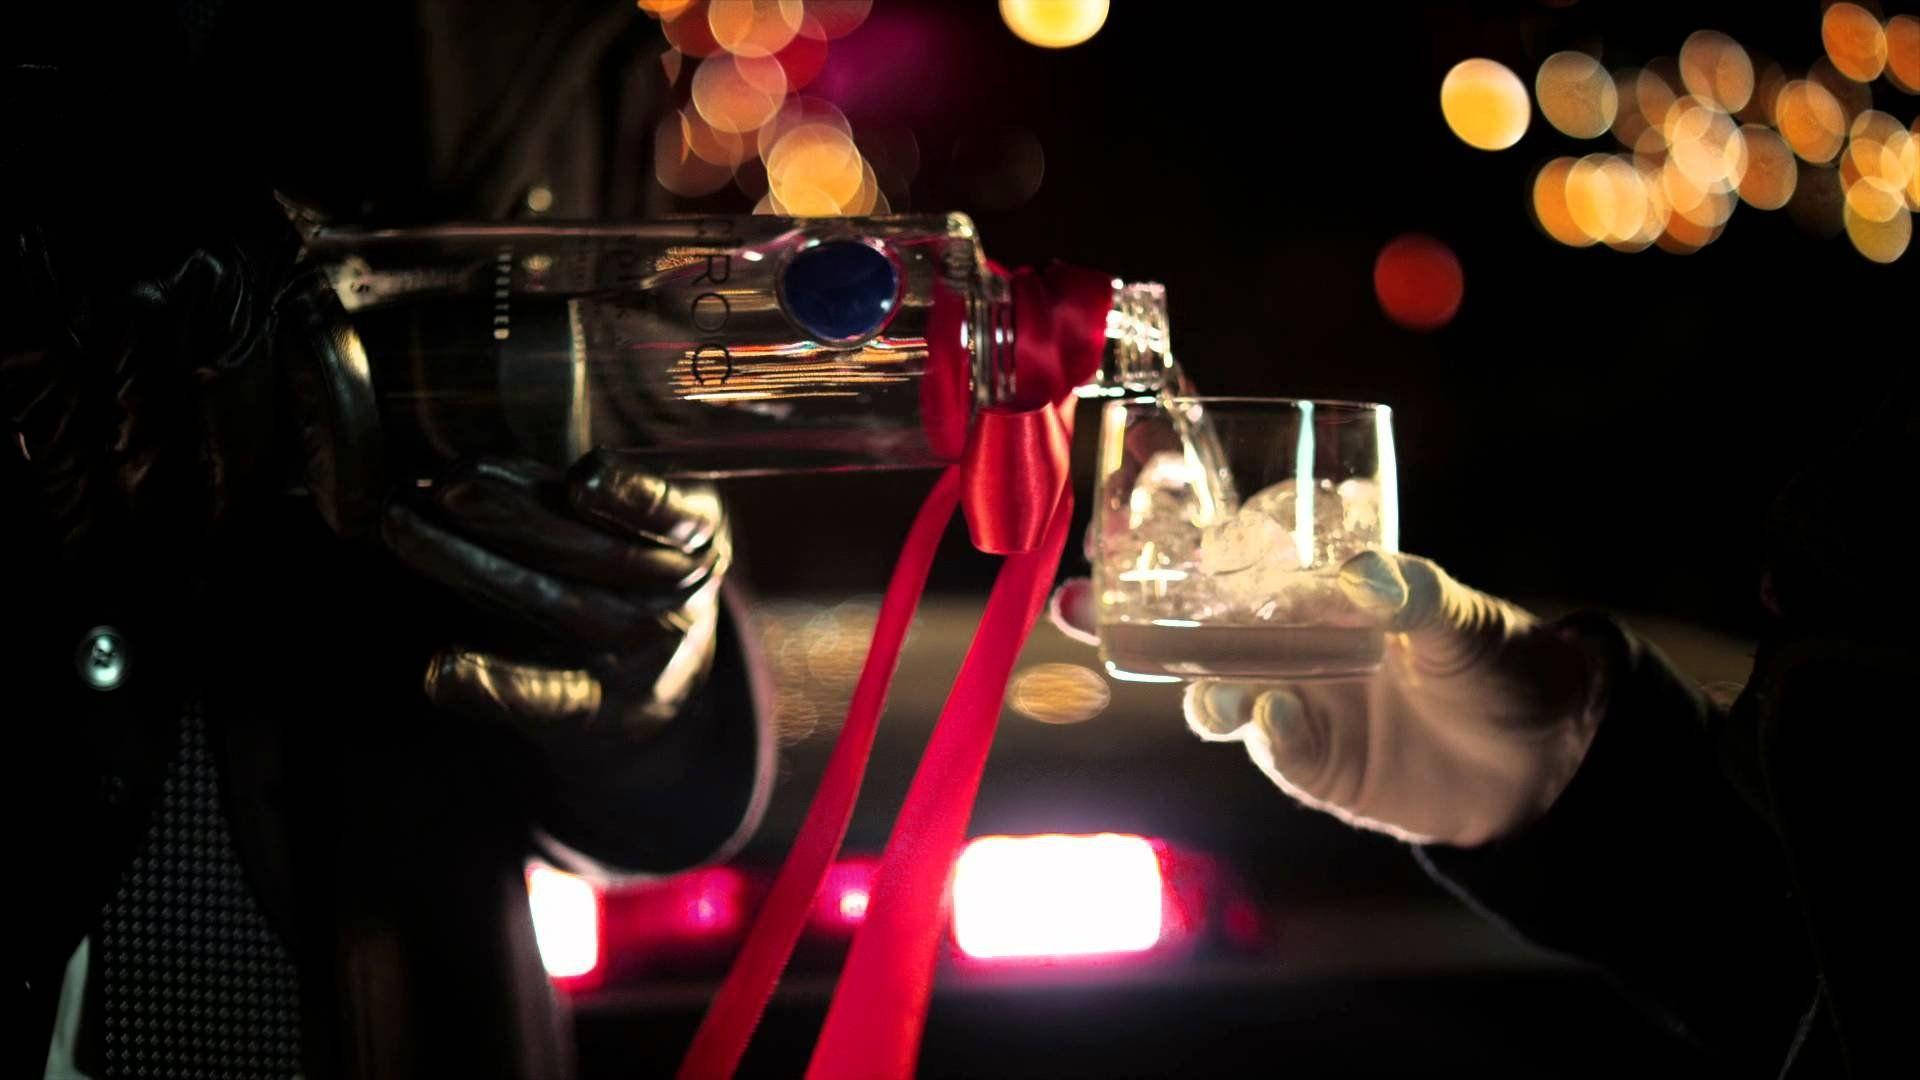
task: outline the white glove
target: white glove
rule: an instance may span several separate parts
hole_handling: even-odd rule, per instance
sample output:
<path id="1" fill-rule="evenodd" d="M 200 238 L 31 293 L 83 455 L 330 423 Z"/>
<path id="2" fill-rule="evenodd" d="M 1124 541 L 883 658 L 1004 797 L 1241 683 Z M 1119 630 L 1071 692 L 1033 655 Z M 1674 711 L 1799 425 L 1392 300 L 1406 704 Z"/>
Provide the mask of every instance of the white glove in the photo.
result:
<path id="1" fill-rule="evenodd" d="M 1342 591 L 1387 632 L 1385 655 L 1378 671 L 1365 678 L 1284 683 L 1201 680 L 1188 685 L 1183 708 L 1189 725 L 1204 740 L 1242 742 L 1256 765 L 1290 796 L 1356 825 L 1414 842 L 1474 846 L 1504 835 L 1542 815 L 1569 783 L 1589 747 L 1604 704 L 1599 658 L 1570 633 L 1548 626 L 1514 605 L 1463 586 L 1430 561 L 1411 556 L 1365 552 L 1342 565 L 1338 578 Z M 1085 641 L 1091 624 L 1088 590 L 1075 581 L 1056 594 L 1050 613 L 1060 628 Z"/>

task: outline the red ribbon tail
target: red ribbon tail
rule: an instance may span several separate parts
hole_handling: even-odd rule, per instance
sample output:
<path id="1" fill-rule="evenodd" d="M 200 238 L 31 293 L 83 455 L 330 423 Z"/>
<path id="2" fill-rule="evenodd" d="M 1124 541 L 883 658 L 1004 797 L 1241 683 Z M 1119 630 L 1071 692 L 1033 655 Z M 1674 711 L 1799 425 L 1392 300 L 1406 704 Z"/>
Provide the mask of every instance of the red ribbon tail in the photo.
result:
<path id="1" fill-rule="evenodd" d="M 946 890 L 950 873 L 961 849 L 1012 669 L 1044 605 L 1066 543 L 1072 512 L 1071 492 L 1063 485 L 1057 492 L 1041 545 L 1034 550 L 1005 559 L 979 626 L 912 783 L 874 881 L 866 921 L 857 932 L 807 1075 L 815 1080 L 861 1077 L 910 1077 L 914 1072 L 947 911 Z"/>
<path id="2" fill-rule="evenodd" d="M 679 1069 L 679 1080 L 709 1080 L 733 1075 L 817 899 L 826 874 L 843 841 L 871 752 L 879 718 L 906 634 L 919 602 L 940 540 L 961 498 L 959 467 L 946 468 L 918 511 L 891 577 L 868 652 L 844 724 L 806 818 L 767 899 L 727 977 L 710 1006 Z"/>

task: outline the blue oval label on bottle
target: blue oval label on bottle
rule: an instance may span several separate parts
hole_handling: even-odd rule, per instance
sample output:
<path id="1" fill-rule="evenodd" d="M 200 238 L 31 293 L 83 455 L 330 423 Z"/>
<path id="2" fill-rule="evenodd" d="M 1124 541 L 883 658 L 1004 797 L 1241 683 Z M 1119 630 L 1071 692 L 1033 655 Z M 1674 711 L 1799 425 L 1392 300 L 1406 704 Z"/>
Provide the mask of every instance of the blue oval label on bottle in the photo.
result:
<path id="1" fill-rule="evenodd" d="M 884 327 L 896 303 L 900 277 L 892 260 L 883 252 L 859 241 L 834 241 L 817 245 L 793 256 L 784 269 L 780 285 L 783 302 L 791 318 L 812 337 L 823 342 L 852 342 L 868 337 Z"/>

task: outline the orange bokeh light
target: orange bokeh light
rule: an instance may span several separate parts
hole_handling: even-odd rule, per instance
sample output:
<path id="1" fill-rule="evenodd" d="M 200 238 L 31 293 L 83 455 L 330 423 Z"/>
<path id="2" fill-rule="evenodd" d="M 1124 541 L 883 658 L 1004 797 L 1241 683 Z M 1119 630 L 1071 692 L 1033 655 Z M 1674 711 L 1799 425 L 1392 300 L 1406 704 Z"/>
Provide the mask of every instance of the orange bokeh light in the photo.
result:
<path id="1" fill-rule="evenodd" d="M 1746 168 L 1736 188 L 1743 201 L 1759 209 L 1772 210 L 1785 206 L 1793 194 L 1797 181 L 1797 164 L 1792 150 L 1777 133 L 1761 125 L 1749 124 L 1741 128 L 1746 152 Z"/>
<path id="2" fill-rule="evenodd" d="M 1701 30 L 1689 36 L 1681 49 L 1679 63 L 1681 78 L 1688 92 L 1728 113 L 1737 112 L 1746 106 L 1754 91 L 1755 75 L 1751 60 L 1745 50 L 1730 37 L 1717 31 Z"/>
<path id="3" fill-rule="evenodd" d="M 713 37 L 707 16 L 709 0 L 691 0 L 672 15 L 663 15 L 662 30 L 669 43 L 676 49 L 687 56 L 699 58 L 712 56 L 723 51 L 720 45 Z"/>
<path id="4" fill-rule="evenodd" d="M 1856 180 L 1899 196 L 1909 185 L 1920 168 L 1920 140 L 1890 114 L 1868 109 L 1856 117 L 1850 129 L 1848 145 L 1841 164 L 1849 183 Z"/>
<path id="5" fill-rule="evenodd" d="M 1898 205 L 1897 212 L 1882 222 L 1857 213 L 1850 198 L 1843 211 L 1844 226 L 1849 239 L 1857 251 L 1873 262 L 1885 264 L 1894 262 L 1904 254 L 1910 245 L 1912 233 L 1912 215 L 1904 205 Z"/>
<path id="6" fill-rule="evenodd" d="M 1510 69 L 1492 59 L 1476 58 L 1457 63 L 1444 77 L 1441 87 L 1441 104 L 1443 116 L 1450 129 L 1464 142 L 1478 149 L 1497 150 L 1513 146 L 1524 134 L 1531 119 L 1527 88 Z"/>
<path id="7" fill-rule="evenodd" d="M 1782 88 L 1776 101 L 1774 112 L 1776 125 L 1790 147 L 1802 158 L 1816 164 L 1831 161 L 1841 148 L 1848 123 L 1838 100 L 1820 84 L 1809 80 L 1791 80 Z"/>
<path id="8" fill-rule="evenodd" d="M 732 168 L 705 160 L 689 146 L 681 115 L 677 111 L 663 118 L 656 130 L 654 144 L 654 175 L 663 188 L 675 195 L 691 198 L 709 195 L 725 186 L 732 178 Z"/>
<path id="9" fill-rule="evenodd" d="M 682 128 L 682 137 L 690 150 L 705 161 L 730 168 L 736 167 L 754 155 L 754 145 L 750 140 L 737 133 L 723 132 L 714 128 L 694 111 L 683 109 L 678 111 Z"/>
<path id="10" fill-rule="evenodd" d="M 720 0 L 709 4 L 707 14 L 710 34 L 722 48 L 739 56 L 758 58 L 771 56 L 783 49 L 799 33 L 804 12 L 803 0 Z"/>
<path id="11" fill-rule="evenodd" d="M 1744 140 L 1729 116 L 1701 99 L 1689 95 L 1678 99 L 1670 108 L 1660 127 L 1669 147 L 1669 161 L 1698 186 L 1709 189 L 1726 190 L 1737 184 L 1746 164 Z"/>
<path id="12" fill-rule="evenodd" d="M 1879 76 L 1886 64 L 1888 56 L 1888 38 L 1879 20 L 1865 8 L 1849 2 L 1831 4 L 1824 13 L 1821 22 L 1821 38 L 1828 57 L 1839 71 L 1849 78 L 1862 83 L 1868 82 Z"/>
<path id="13" fill-rule="evenodd" d="M 1593 138 L 1603 134 L 1613 125 L 1619 105 L 1617 89 L 1612 79 L 1601 65 L 1586 53 L 1567 51 L 1549 56 L 1541 65 L 1535 78 L 1535 97 L 1542 114 L 1552 126 L 1563 133 L 1576 138 Z"/>
<path id="14" fill-rule="evenodd" d="M 1724 225 L 1701 225 L 1677 213 L 1669 218 L 1666 227 L 1656 242 L 1662 250 L 1675 254 L 1692 254 L 1716 240 L 1723 230 Z"/>
<path id="15" fill-rule="evenodd" d="M 861 210 L 863 190 L 878 191 L 867 182 L 871 172 L 848 133 L 829 123 L 803 123 L 784 132 L 765 158 L 770 195 L 794 216 L 821 216 L 870 211 L 874 202 L 870 194 Z"/>
<path id="16" fill-rule="evenodd" d="M 1596 241 L 1572 219 L 1567 200 L 1567 180 L 1575 162 L 1571 157 L 1560 157 L 1546 163 L 1535 176 L 1532 192 L 1532 205 L 1536 223 L 1551 239 L 1570 247 L 1587 247 Z"/>
<path id="17" fill-rule="evenodd" d="M 1895 16 L 1888 21 L 1885 28 L 1888 47 L 1888 53 L 1885 74 L 1889 82 L 1899 89 L 1909 94 L 1920 94 L 1920 17 L 1903 14 Z"/>
<path id="18" fill-rule="evenodd" d="M 736 135 L 752 132 L 774 117 L 783 104 L 787 90 L 784 69 L 773 57 L 750 57 L 723 55 L 703 60 L 691 79 L 690 98 L 699 115 L 718 132 Z"/>

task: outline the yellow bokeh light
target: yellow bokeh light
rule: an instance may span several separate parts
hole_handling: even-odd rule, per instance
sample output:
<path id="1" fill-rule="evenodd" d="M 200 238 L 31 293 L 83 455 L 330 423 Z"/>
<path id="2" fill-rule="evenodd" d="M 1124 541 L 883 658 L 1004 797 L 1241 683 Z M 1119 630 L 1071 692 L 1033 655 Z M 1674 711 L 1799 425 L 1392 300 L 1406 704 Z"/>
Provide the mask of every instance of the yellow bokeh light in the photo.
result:
<path id="1" fill-rule="evenodd" d="M 1565 186 L 1565 197 L 1568 216 L 1580 231 L 1594 242 L 1620 243 L 1632 240 L 1645 226 L 1649 208 L 1649 199 L 1640 173 L 1625 158 L 1614 155 L 1593 154 L 1582 158 L 1568 169 Z"/>
<path id="2" fill-rule="evenodd" d="M 729 167 L 704 160 L 689 146 L 680 114 L 676 112 L 664 117 L 657 128 L 654 143 L 654 174 L 661 186 L 674 195 L 691 198 L 712 194 L 728 184 L 732 177 L 732 171 Z"/>
<path id="3" fill-rule="evenodd" d="M 1099 715 L 1109 705 L 1111 694 L 1105 680 L 1097 673 L 1082 665 L 1063 663 L 1044 663 L 1026 669 L 1015 675 L 1008 690 L 1007 703 L 1015 712 L 1030 719 L 1049 724 L 1069 724 L 1083 722 Z"/>
<path id="4" fill-rule="evenodd" d="M 1751 59 L 1741 46 L 1725 34 L 1703 29 L 1689 36 L 1681 49 L 1679 63 L 1682 82 L 1691 94 L 1729 113 L 1737 112 L 1746 106 L 1754 91 L 1755 77 Z"/>
<path id="5" fill-rule="evenodd" d="M 1616 89 L 1616 115 L 1612 130 L 1623 147 L 1634 147 L 1640 137 L 1649 127 L 1639 109 L 1635 93 L 1639 70 L 1635 68 L 1627 68 L 1614 72 L 1613 77 Z"/>
<path id="6" fill-rule="evenodd" d="M 1775 121 L 1781 134 L 1797 155 L 1812 163 L 1827 163 L 1840 151 L 1847 124 L 1840 103 L 1824 87 L 1810 80 L 1791 80 L 1781 89 L 1774 108 Z"/>
<path id="7" fill-rule="evenodd" d="M 787 130 L 764 158 L 770 181 L 786 172 L 788 165 L 804 154 L 804 165 L 811 171 L 823 171 L 837 175 L 851 170 L 857 176 L 859 153 L 849 133 L 830 123 L 806 123 Z"/>
<path id="8" fill-rule="evenodd" d="M 1661 167 L 1659 178 L 1664 197 L 1675 212 L 1684 215 L 1692 215 L 1710 193 L 1708 188 L 1695 182 L 1669 158 Z"/>
<path id="9" fill-rule="evenodd" d="M 690 150 L 707 162 L 732 168 L 739 165 L 753 155 L 754 145 L 748 138 L 736 133 L 722 132 L 714 128 L 694 111 L 683 109 L 678 111 L 682 128 L 682 137 Z"/>
<path id="10" fill-rule="evenodd" d="M 1910 131 L 1890 114 L 1868 109 L 1856 117 L 1850 129 L 1848 145 L 1843 160 L 1843 172 L 1852 174 L 1850 179 L 1870 184 L 1898 195 L 1907 187 L 1920 167 L 1920 140 L 1916 140 Z"/>
<path id="11" fill-rule="evenodd" d="M 1601 179 L 1601 170 L 1609 155 L 1592 154 L 1575 161 L 1569 168 L 1564 188 L 1564 197 L 1569 218 L 1589 243 L 1604 241 L 1611 232 L 1613 210 L 1611 204 L 1612 188 Z"/>
<path id="12" fill-rule="evenodd" d="M 1605 133 L 1613 124 L 1618 110 L 1618 92 L 1613 80 L 1599 63 L 1585 53 L 1568 51 L 1553 54 L 1541 64 L 1535 80 L 1535 94 L 1542 114 L 1551 125 L 1563 133 L 1576 138 L 1593 138 Z"/>
<path id="13" fill-rule="evenodd" d="M 1658 125 L 1664 117 L 1679 93 L 1674 82 L 1667 79 L 1653 65 L 1637 71 L 1634 88 L 1634 98 L 1642 116 L 1649 124 Z M 1655 61 L 1664 65 L 1663 61 Z"/>
<path id="14" fill-rule="evenodd" d="M 1611 189 L 1612 220 L 1609 234 L 1605 239 L 1611 244 L 1629 243 L 1644 229 L 1651 210 L 1651 201 L 1648 196 L 1640 172 L 1627 160 L 1619 156 L 1610 156 L 1600 171 L 1601 178 Z"/>
<path id="15" fill-rule="evenodd" d="M 1613 128 L 1615 135 L 1623 146 L 1634 148 L 1637 153 L 1652 152 L 1645 136 L 1649 130 L 1656 131 L 1671 107 L 1676 95 L 1669 83 L 1656 71 L 1646 68 L 1628 68 L 1614 74 L 1619 108 Z"/>
<path id="16" fill-rule="evenodd" d="M 831 123 L 803 124 L 786 132 L 765 159 L 770 193 L 793 216 L 825 216 L 867 211 L 857 210 L 871 170 L 849 136 Z M 865 209 L 870 210 L 873 202 L 869 198 Z"/>
<path id="17" fill-rule="evenodd" d="M 690 92 L 691 100 L 700 117 L 719 132 L 738 135 L 753 131 L 775 116 L 782 104 L 786 91 L 784 71 L 778 61 L 770 57 L 753 58 L 722 54 L 703 61 L 692 76 Z"/>
<path id="18" fill-rule="evenodd" d="M 1821 21 L 1821 37 L 1827 55 L 1837 69 L 1851 79 L 1864 83 L 1878 77 L 1886 64 L 1888 56 L 1888 38 L 1880 22 L 1871 12 L 1853 3 L 1841 2 L 1827 8 Z"/>
<path id="19" fill-rule="evenodd" d="M 1738 192 L 1742 200 L 1759 209 L 1772 210 L 1785 206 L 1792 195 L 1797 182 L 1797 164 L 1792 150 L 1777 133 L 1761 125 L 1749 124 L 1741 128 L 1746 152 L 1746 169 L 1738 184 Z"/>
<path id="20" fill-rule="evenodd" d="M 1000 0 L 999 8 L 1003 21 L 1016 36 L 1030 44 L 1046 48 L 1066 48 L 1086 42 L 1101 29 L 1109 14 L 1110 0 Z"/>
<path id="21" fill-rule="evenodd" d="M 818 188 L 810 186 L 798 181 L 791 181 L 786 184 L 782 193 L 786 197 L 778 202 L 780 214 L 796 217 L 820 217 L 841 216 L 842 204 L 830 194 Z"/>
<path id="22" fill-rule="evenodd" d="M 1890 191 L 1868 182 L 1859 180 L 1846 184 L 1844 169 L 1842 181 L 1845 186 L 1845 205 L 1847 212 L 1870 222 L 1883 223 L 1906 211 L 1903 191 Z"/>
<path id="23" fill-rule="evenodd" d="M 1674 101 L 1661 125 L 1669 150 L 1669 161 L 1696 185 L 1704 189 L 1727 190 L 1737 184 L 1745 169 L 1746 157 L 1743 138 L 1729 116 L 1689 94 Z"/>
<path id="24" fill-rule="evenodd" d="M 1536 175 L 1533 186 L 1532 203 L 1536 222 L 1551 239 L 1568 246 L 1585 247 L 1597 242 L 1573 218 L 1568 205 L 1567 185 L 1569 175 L 1576 162 L 1570 157 L 1561 157 L 1548 162 Z"/>
<path id="25" fill-rule="evenodd" d="M 1476 57 L 1456 64 L 1444 77 L 1441 88 L 1441 107 L 1446 122 L 1454 134 L 1469 145 L 1484 150 L 1498 150 L 1513 146 L 1524 134 L 1530 122 L 1530 108 L 1526 87 L 1514 72 L 1496 61 Z"/>
<path id="26" fill-rule="evenodd" d="M 1888 50 L 1885 76 L 1895 87 L 1909 94 L 1920 94 L 1920 17 L 1902 14 L 1895 16 L 1888 21 L 1885 28 Z"/>
<path id="27" fill-rule="evenodd" d="M 1654 244 L 1664 232 L 1672 212 L 1658 181 L 1658 167 L 1635 164 L 1633 168 L 1638 180 L 1635 187 L 1644 201 L 1640 227 L 1633 233 L 1609 242 L 1609 246 L 1618 251 L 1629 253 L 1641 251 Z"/>
<path id="28" fill-rule="evenodd" d="M 870 161 L 863 155 L 861 159 L 862 176 L 855 195 L 845 207 L 844 212 L 849 215 L 862 216 L 875 213 L 880 194 L 878 181 Z"/>
<path id="29" fill-rule="evenodd" d="M 806 124 L 824 124 L 837 128 L 851 141 L 852 129 L 844 113 L 832 103 L 820 98 L 808 96 L 797 96 L 788 99 L 782 104 L 775 116 L 760 127 L 756 136 L 758 154 L 764 159 L 769 157 L 782 136 L 793 129 Z"/>
<path id="30" fill-rule="evenodd" d="M 639 9 L 661 20 L 670 21 L 678 17 L 694 0 L 636 0 Z"/>
<path id="31" fill-rule="evenodd" d="M 1703 227 L 1722 226 L 1731 215 L 1736 199 L 1725 185 L 1702 186 L 1697 184 L 1670 159 L 1661 170 L 1659 181 L 1664 196 L 1675 214 Z"/>
<path id="32" fill-rule="evenodd" d="M 1920 212 L 1920 168 L 1915 168 L 1909 179 L 1906 191 L 1909 204 L 1912 209 Z M 1920 116 L 1916 118 L 1909 133 L 1911 142 L 1916 146 L 1920 146 Z"/>
<path id="33" fill-rule="evenodd" d="M 707 5 L 709 29 L 717 43 L 724 49 L 739 56 L 756 58 L 771 56 L 790 43 L 800 30 L 804 12 L 803 0 L 717 0 Z"/>
<path id="34" fill-rule="evenodd" d="M 1631 148 L 1636 161 L 1643 162 L 1656 167 L 1665 162 L 1669 154 L 1669 148 L 1664 135 L 1658 127 L 1649 126 L 1644 129 Z"/>
<path id="35" fill-rule="evenodd" d="M 1884 221 L 1873 220 L 1857 213 L 1850 199 L 1843 210 L 1845 229 L 1849 239 L 1857 251 L 1870 260 L 1881 264 L 1892 263 L 1903 255 L 1910 244 L 1912 231 L 1912 215 L 1903 204 L 1896 213 Z"/>

